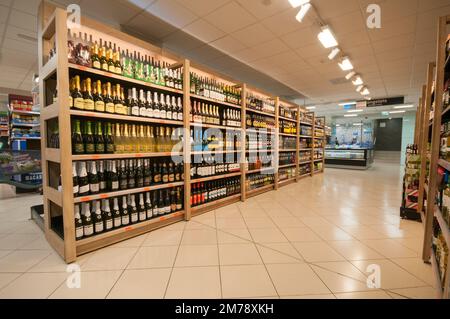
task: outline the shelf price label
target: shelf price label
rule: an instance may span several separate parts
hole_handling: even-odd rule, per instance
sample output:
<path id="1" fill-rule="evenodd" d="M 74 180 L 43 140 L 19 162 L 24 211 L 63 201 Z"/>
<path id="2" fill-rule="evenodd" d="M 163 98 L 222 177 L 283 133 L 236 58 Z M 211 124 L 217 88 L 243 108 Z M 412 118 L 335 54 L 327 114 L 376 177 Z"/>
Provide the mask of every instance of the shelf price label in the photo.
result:
<path id="1" fill-rule="evenodd" d="M 81 199 L 80 197 L 80 202 L 85 202 L 92 201 L 92 198 L 90 197 L 82 197 Z"/>

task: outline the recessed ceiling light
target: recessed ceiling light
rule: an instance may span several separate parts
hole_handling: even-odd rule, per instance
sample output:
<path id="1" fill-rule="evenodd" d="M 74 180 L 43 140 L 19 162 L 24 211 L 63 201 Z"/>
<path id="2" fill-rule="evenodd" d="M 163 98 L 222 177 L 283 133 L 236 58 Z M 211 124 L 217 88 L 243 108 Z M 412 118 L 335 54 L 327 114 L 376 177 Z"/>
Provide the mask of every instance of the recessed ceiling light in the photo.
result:
<path id="1" fill-rule="evenodd" d="M 363 91 L 364 86 L 360 85 L 362 86 L 358 86 L 356 90 L 357 92 L 361 92 L 362 89 Z"/>
<path id="2" fill-rule="evenodd" d="M 354 123 L 353 126 L 361 126 L 364 124 L 360 123 Z"/>
<path id="3" fill-rule="evenodd" d="M 413 105 L 402 105 L 400 106 L 395 106 L 394 109 L 403 109 L 412 108 L 415 106 Z"/>
<path id="4" fill-rule="evenodd" d="M 356 105 L 358 103 L 356 102 L 346 102 L 338 104 L 340 106 L 352 105 Z"/>
<path id="5" fill-rule="evenodd" d="M 336 124 L 336 127 L 340 127 L 340 124 Z"/>
<path id="6" fill-rule="evenodd" d="M 359 113 L 365 111 L 362 109 L 357 109 L 355 110 L 349 110 L 346 112 L 351 113 Z"/>
<path id="7" fill-rule="evenodd" d="M 403 110 L 401 111 L 390 111 L 389 114 L 397 114 L 404 113 L 407 111 Z"/>
<path id="8" fill-rule="evenodd" d="M 317 108 L 314 106 L 309 106 L 305 108 L 308 110 L 312 110 Z"/>
<path id="9" fill-rule="evenodd" d="M 369 95 L 370 94 L 370 90 L 369 92 L 368 88 L 364 88 L 364 90 L 360 93 L 363 95 Z"/>
<path id="10" fill-rule="evenodd" d="M 353 69 L 353 66 L 351 62 L 348 57 L 344 57 L 339 64 L 340 68 L 344 71 L 348 71 Z"/>
<path id="11" fill-rule="evenodd" d="M 357 114 L 345 114 L 344 117 L 356 117 L 359 115 Z"/>
<path id="12" fill-rule="evenodd" d="M 328 57 L 330 59 L 328 60 L 333 60 L 338 54 L 340 51 L 340 49 L 338 48 L 334 48 L 331 53 L 330 53 Z"/>
<path id="13" fill-rule="evenodd" d="M 307 4 L 311 1 L 309 0 L 289 0 L 289 2 L 293 8 L 296 8 L 305 4 Z"/>
<path id="14" fill-rule="evenodd" d="M 363 84 L 364 83 L 361 77 L 359 76 L 358 75 L 354 81 L 352 81 L 353 85 L 358 86 Z"/>
<path id="15" fill-rule="evenodd" d="M 338 46 L 338 43 L 330 28 L 328 26 L 324 26 L 318 36 L 318 37 L 319 40 L 326 49 Z"/>
<path id="16" fill-rule="evenodd" d="M 353 72 L 348 73 L 345 78 L 348 80 L 350 80 L 355 74 L 356 76 L 356 72 L 352 71 Z"/>
<path id="17" fill-rule="evenodd" d="M 300 10 L 296 16 L 296 19 L 298 22 L 302 22 L 304 18 L 310 9 L 311 8 L 311 4 L 309 3 L 303 4 Z"/>

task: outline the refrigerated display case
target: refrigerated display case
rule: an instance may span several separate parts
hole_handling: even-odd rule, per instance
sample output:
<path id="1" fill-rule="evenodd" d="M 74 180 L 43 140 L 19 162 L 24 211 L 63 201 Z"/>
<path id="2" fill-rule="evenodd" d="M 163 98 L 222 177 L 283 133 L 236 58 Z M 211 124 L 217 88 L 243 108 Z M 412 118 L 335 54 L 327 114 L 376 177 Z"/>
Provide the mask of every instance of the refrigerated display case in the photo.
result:
<path id="1" fill-rule="evenodd" d="M 373 162 L 374 153 L 373 149 L 325 149 L 325 164 L 328 166 L 326 167 L 335 168 L 358 169 L 363 170 L 370 168 Z"/>

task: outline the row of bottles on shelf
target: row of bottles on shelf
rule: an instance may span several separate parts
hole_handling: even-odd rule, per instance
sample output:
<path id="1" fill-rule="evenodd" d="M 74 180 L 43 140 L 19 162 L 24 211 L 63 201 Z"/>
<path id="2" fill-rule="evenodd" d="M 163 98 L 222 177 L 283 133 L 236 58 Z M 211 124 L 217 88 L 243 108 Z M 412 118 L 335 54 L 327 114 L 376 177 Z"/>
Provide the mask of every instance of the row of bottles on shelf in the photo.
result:
<path id="1" fill-rule="evenodd" d="M 280 139 L 280 148 L 281 150 L 292 149 L 296 149 L 296 138 L 292 137 L 281 136 Z"/>
<path id="2" fill-rule="evenodd" d="M 182 130 L 167 126 L 135 125 L 130 125 L 126 123 L 95 122 L 87 121 L 83 122 L 83 131 L 81 128 L 81 120 L 74 120 L 72 126 L 72 146 L 74 155 L 85 154 L 121 154 L 142 153 L 165 152 L 171 152 L 178 144 L 180 153 L 182 149 Z"/>
<path id="3" fill-rule="evenodd" d="M 192 207 L 194 207 L 216 201 L 233 195 L 240 194 L 241 190 L 241 181 L 239 176 L 231 178 L 192 184 L 192 187 L 190 201 Z"/>
<path id="4" fill-rule="evenodd" d="M 237 127 L 241 127 L 241 111 L 237 110 L 227 107 L 198 102 L 194 100 L 191 104 L 192 105 L 190 117 L 191 122 L 208 124 L 228 126 Z"/>
<path id="5" fill-rule="evenodd" d="M 406 154 L 411 155 L 416 155 L 420 154 L 418 152 L 418 145 L 416 144 L 408 144 L 406 150 Z"/>
<path id="6" fill-rule="evenodd" d="M 140 90 L 134 87 L 127 90 L 127 96 L 125 96 L 125 88 L 118 84 L 113 84 L 110 82 L 103 83 L 99 80 L 92 81 L 91 78 L 86 78 L 80 84 L 80 76 L 77 75 L 71 79 L 69 103 L 70 108 L 77 110 L 92 111 L 114 114 L 179 121 L 183 121 L 183 107 L 181 97 L 172 95 L 148 91 Z"/>
<path id="7" fill-rule="evenodd" d="M 280 105 L 279 111 L 279 115 L 282 117 L 288 118 L 293 120 L 296 121 L 297 121 L 297 110 Z"/>
<path id="8" fill-rule="evenodd" d="M 73 162 L 73 189 L 74 197 L 100 194 L 101 193 L 132 189 L 177 182 L 184 181 L 184 167 L 182 163 L 174 163 L 168 160 L 160 160 L 151 162 L 150 159 L 128 159 L 126 160 L 114 160 L 102 161 L 102 160 L 86 162 Z"/>
<path id="9" fill-rule="evenodd" d="M 303 151 L 302 153 L 302 150 L 299 154 L 299 162 L 302 162 L 311 161 L 311 152 L 309 151 Z"/>
<path id="10" fill-rule="evenodd" d="M 273 184 L 274 184 L 275 176 L 274 174 L 261 174 L 257 173 L 255 174 L 251 174 L 247 176 L 246 183 L 246 189 L 247 191 L 251 191 L 259 188 Z"/>
<path id="11" fill-rule="evenodd" d="M 311 174 L 311 166 L 308 162 L 307 164 L 300 165 L 299 175 L 302 175 Z"/>
<path id="12" fill-rule="evenodd" d="M 200 158 L 195 158 L 195 161 L 191 165 L 191 170 L 190 174 L 192 179 L 202 178 L 207 177 L 220 175 L 238 172 L 240 171 L 240 163 L 235 160 L 235 155 L 230 154 L 218 157 L 219 156 L 203 156 Z M 227 160 L 233 158 L 232 162 Z M 226 157 L 224 161 L 224 156 Z"/>
<path id="13" fill-rule="evenodd" d="M 246 150 L 252 150 L 250 151 L 259 150 L 263 150 L 270 151 L 275 143 L 275 140 L 274 135 L 256 134 L 251 134 L 251 133 L 246 135 Z"/>
<path id="14" fill-rule="evenodd" d="M 87 33 L 79 33 L 78 36 L 69 30 L 68 39 L 68 62 L 88 67 L 123 76 L 158 85 L 181 90 L 183 86 L 183 73 L 182 68 L 172 69 L 169 63 L 139 52 L 131 52 L 127 49 L 122 50 L 114 43 L 100 39 L 94 41 L 91 34 L 88 39 Z"/>
<path id="15" fill-rule="evenodd" d="M 321 162 L 315 162 L 314 165 L 314 171 L 321 171 L 323 168 L 323 163 Z"/>
<path id="16" fill-rule="evenodd" d="M 280 166 L 294 164 L 296 163 L 296 156 L 294 152 L 287 152 L 279 154 L 279 164 Z"/>
<path id="17" fill-rule="evenodd" d="M 246 155 L 245 169 L 246 171 L 250 171 L 268 168 L 272 168 L 273 166 L 273 162 L 274 158 L 273 155 L 267 154 L 262 154 L 252 153 L 247 156 Z"/>
<path id="18" fill-rule="evenodd" d="M 294 167 L 291 167 L 287 168 L 283 168 L 279 170 L 279 181 L 281 181 L 289 179 L 296 177 L 296 175 L 297 169 Z"/>
<path id="19" fill-rule="evenodd" d="M 435 253 L 437 266 L 439 270 L 439 276 L 442 282 L 446 282 L 445 280 L 446 276 L 450 275 L 448 270 L 449 266 L 448 263 L 449 251 L 449 247 L 443 234 L 443 231 L 438 224 L 437 220 L 434 220 L 433 230 L 432 247 Z"/>
<path id="20" fill-rule="evenodd" d="M 316 128 L 319 127 L 324 127 L 324 120 L 320 118 L 316 118 L 315 120 L 315 124 Z"/>
<path id="21" fill-rule="evenodd" d="M 106 232 L 136 224 L 155 218 L 183 210 L 183 193 L 180 187 L 169 190 L 160 190 L 133 195 L 123 196 L 120 198 L 97 200 L 80 204 L 75 204 L 74 214 L 75 218 L 76 241 Z"/>
<path id="22" fill-rule="evenodd" d="M 314 160 L 324 159 L 323 158 L 323 152 L 321 150 L 317 151 L 315 149 L 313 156 Z"/>
<path id="23" fill-rule="evenodd" d="M 312 148 L 314 144 L 314 141 L 310 138 L 300 138 L 300 149 Z"/>
<path id="24" fill-rule="evenodd" d="M 314 114 L 313 113 L 301 112 L 300 115 L 300 122 L 301 122 L 313 125 Z"/>
<path id="25" fill-rule="evenodd" d="M 270 129 L 275 129 L 276 125 L 275 124 L 275 118 L 268 117 L 256 114 L 251 114 L 247 113 L 246 116 L 246 124 L 247 128 L 265 129 L 272 130 Z"/>
<path id="26" fill-rule="evenodd" d="M 297 124 L 289 121 L 283 120 L 281 120 L 279 121 L 280 133 L 289 134 L 297 134 Z"/>
<path id="27" fill-rule="evenodd" d="M 17 114 L 13 113 L 11 116 L 11 124 L 14 125 L 40 125 L 40 120 L 39 116 L 31 115 L 27 115 Z"/>
<path id="28" fill-rule="evenodd" d="M 312 131 L 313 133 L 312 127 L 308 126 L 302 126 L 301 124 L 300 129 L 300 135 L 307 136 L 311 136 L 311 138 L 313 134 Z"/>
<path id="29" fill-rule="evenodd" d="M 316 129 L 315 132 L 315 137 L 321 138 L 325 137 L 325 133 L 324 129 Z"/>
<path id="30" fill-rule="evenodd" d="M 205 77 L 202 77 L 191 71 L 190 76 L 190 93 L 212 99 L 221 102 L 225 102 L 237 105 L 241 105 L 241 90 L 235 87 L 236 86 L 229 85 L 213 79 L 209 79 Z"/>
<path id="31" fill-rule="evenodd" d="M 259 96 L 256 95 L 252 93 L 248 93 L 246 99 L 246 105 L 247 109 L 259 111 L 268 113 L 273 114 L 275 114 L 275 100 L 270 98 L 266 98 Z"/>
<path id="32" fill-rule="evenodd" d="M 217 151 L 237 151 L 241 149 L 241 139 L 242 133 L 238 131 L 228 131 L 219 133 L 216 131 L 209 129 L 193 128 L 195 129 L 191 129 L 191 150 L 195 152 L 199 152 L 208 151 L 212 152 Z"/>

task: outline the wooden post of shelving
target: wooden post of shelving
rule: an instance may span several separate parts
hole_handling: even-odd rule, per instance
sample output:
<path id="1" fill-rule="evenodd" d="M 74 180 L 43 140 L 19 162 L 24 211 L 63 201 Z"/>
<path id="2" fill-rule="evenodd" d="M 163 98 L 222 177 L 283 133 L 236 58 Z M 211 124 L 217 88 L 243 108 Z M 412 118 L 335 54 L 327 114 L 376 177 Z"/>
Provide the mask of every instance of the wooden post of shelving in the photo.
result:
<path id="1" fill-rule="evenodd" d="M 314 168 L 315 167 L 314 164 L 315 146 L 315 138 L 314 140 L 315 135 L 316 123 L 316 118 L 315 113 L 313 113 L 312 132 L 311 143 L 312 141 L 311 159 L 311 175 L 312 177 L 315 175 Z"/>
<path id="2" fill-rule="evenodd" d="M 423 120 L 425 111 L 426 95 L 426 90 L 427 86 L 423 84 L 422 90 L 422 94 L 420 106 L 419 111 L 421 112 L 417 112 L 418 118 L 418 124 L 416 129 L 418 130 L 417 135 L 418 139 L 417 140 L 418 150 L 420 155 L 423 145 L 423 135 L 424 131 Z"/>
<path id="3" fill-rule="evenodd" d="M 184 200 L 185 220 L 188 221 L 191 219 L 191 205 L 190 201 L 191 195 L 191 175 L 190 177 L 191 164 L 190 122 L 191 103 L 190 94 L 190 61 L 185 58 L 183 65 L 183 100 L 184 110 L 183 114 L 184 136 L 183 154 L 184 162 Z"/>
<path id="4" fill-rule="evenodd" d="M 324 174 L 325 170 L 325 156 L 326 140 L 327 136 L 326 135 L 326 117 L 323 117 L 323 129 L 322 146 L 322 168 L 321 170 Z"/>
<path id="5" fill-rule="evenodd" d="M 421 140 L 420 156 L 421 160 L 421 164 L 419 182 L 419 191 L 418 210 L 421 214 L 423 212 L 423 208 L 425 196 L 425 186 L 424 188 L 426 173 L 428 148 L 427 150 L 429 135 L 429 120 L 431 104 L 432 91 L 435 62 L 428 63 L 427 77 L 427 81 L 425 98 L 424 109 L 423 115 L 421 121 L 421 128 L 423 132 Z M 424 220 L 421 222 L 425 222 Z"/>
<path id="6" fill-rule="evenodd" d="M 415 124 L 414 139 L 414 144 L 417 145 L 419 144 L 420 136 L 419 138 L 420 132 L 420 122 L 421 114 L 423 103 L 423 95 L 422 93 L 422 97 L 419 98 L 418 111 L 417 109 L 416 116 Z"/>
<path id="7" fill-rule="evenodd" d="M 446 28 L 449 18 L 450 17 L 440 17 L 438 25 L 437 50 L 435 90 L 435 103 L 431 145 L 431 152 L 429 176 L 429 190 L 426 211 L 424 242 L 422 257 L 425 262 L 429 262 L 431 255 L 431 250 L 433 231 L 433 224 L 435 208 L 435 200 L 437 193 L 437 176 L 440 145 L 440 135 L 442 112 L 444 85 L 444 69 L 446 53 L 446 41 L 448 33 L 447 34 Z"/>
<path id="8" fill-rule="evenodd" d="M 273 149 L 273 153 L 271 153 L 275 156 L 273 157 L 275 170 L 274 181 L 275 182 L 274 189 L 277 190 L 279 189 L 279 154 L 280 150 L 279 146 L 280 136 L 279 128 L 280 130 L 279 119 L 280 101 L 279 97 L 275 97 L 275 146 Z"/>
<path id="9" fill-rule="evenodd" d="M 297 112 L 296 125 L 297 129 L 296 140 L 296 177 L 295 181 L 298 182 L 300 177 L 300 158 L 299 160 L 300 154 L 300 106 L 297 105 L 296 108 Z"/>
<path id="10" fill-rule="evenodd" d="M 245 202 L 247 197 L 246 182 L 246 105 L 247 91 L 247 87 L 244 82 L 241 87 L 241 145 L 241 161 L 240 165 L 241 173 L 241 202 Z"/>

